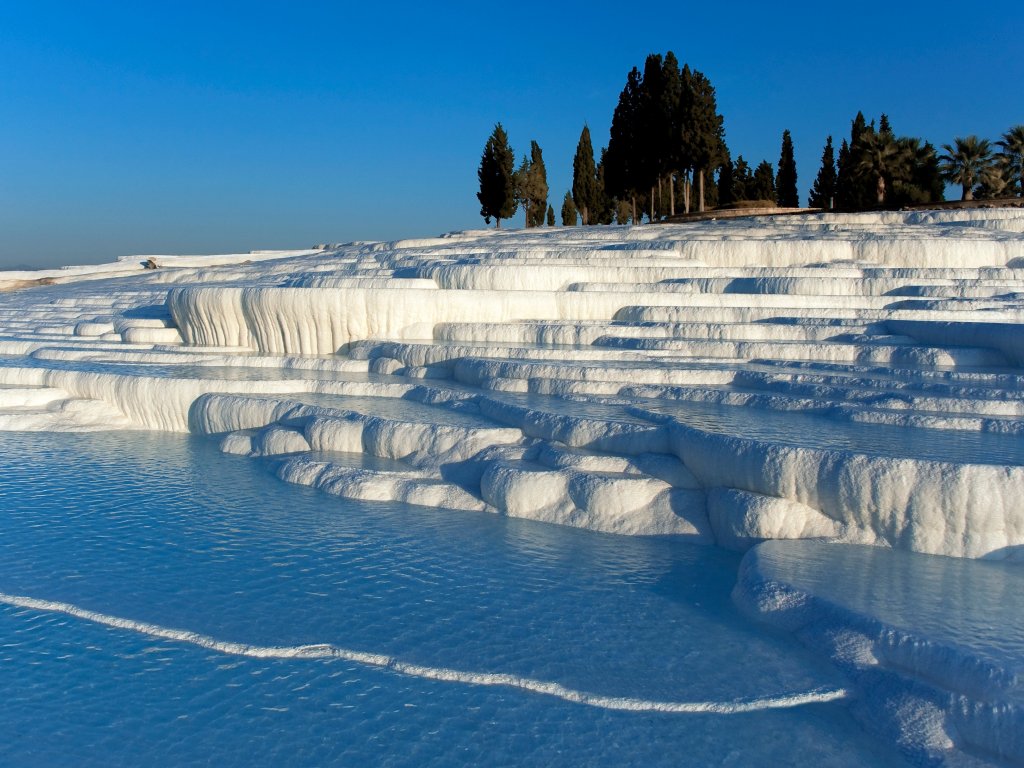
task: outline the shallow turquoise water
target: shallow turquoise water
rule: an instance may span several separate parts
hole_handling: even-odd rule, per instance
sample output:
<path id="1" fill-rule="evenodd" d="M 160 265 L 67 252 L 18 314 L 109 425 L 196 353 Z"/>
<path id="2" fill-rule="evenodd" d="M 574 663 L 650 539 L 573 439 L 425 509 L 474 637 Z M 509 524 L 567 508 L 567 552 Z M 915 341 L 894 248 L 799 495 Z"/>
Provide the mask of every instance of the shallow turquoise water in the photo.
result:
<path id="1" fill-rule="evenodd" d="M 654 700 L 727 702 L 844 686 L 839 674 L 790 640 L 746 621 L 730 604 L 738 556 L 663 539 L 631 539 L 481 514 L 345 501 L 279 482 L 256 461 L 221 455 L 210 442 L 180 436 L 110 433 L 75 435 L 0 433 L 0 592 L 48 600 L 234 642 L 280 646 L 325 642 L 428 666 L 520 675 L 594 693 Z M 421 679 L 338 659 L 264 659 L 235 656 L 56 613 L 1 605 L 0 610 L 0 763 L 7 765 L 667 765 L 896 765 L 900 760 L 861 732 L 842 701 L 742 714 L 672 714 L 607 710 L 510 688 Z"/>

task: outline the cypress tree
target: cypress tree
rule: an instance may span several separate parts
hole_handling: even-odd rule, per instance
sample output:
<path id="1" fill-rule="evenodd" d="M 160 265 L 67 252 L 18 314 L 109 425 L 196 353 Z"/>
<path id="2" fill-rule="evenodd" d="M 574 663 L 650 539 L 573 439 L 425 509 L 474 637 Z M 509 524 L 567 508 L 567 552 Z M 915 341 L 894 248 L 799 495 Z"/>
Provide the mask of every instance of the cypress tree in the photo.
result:
<path id="1" fill-rule="evenodd" d="M 531 155 L 529 159 L 524 156 L 521 166 L 516 172 L 515 176 L 517 201 L 524 207 L 527 228 L 543 226 L 547 205 L 548 187 L 546 177 L 546 170 L 543 160 L 542 152 L 536 141 L 531 141 Z"/>
<path id="2" fill-rule="evenodd" d="M 631 218 L 635 223 L 636 217 L 637 192 L 642 186 L 639 175 L 640 162 L 639 158 L 641 143 L 639 138 L 640 103 L 642 83 L 642 78 L 638 69 L 634 66 L 628 75 L 626 84 L 621 93 L 612 120 L 607 155 L 605 159 L 606 191 L 614 197 L 621 199 L 629 199 L 633 210 Z"/>
<path id="3" fill-rule="evenodd" d="M 572 197 L 576 208 L 582 216 L 582 222 L 585 226 L 591 223 L 591 212 L 597 213 L 599 206 L 597 178 L 594 157 L 589 128 L 586 124 L 581 133 L 573 163 Z"/>
<path id="4" fill-rule="evenodd" d="M 706 207 L 710 209 L 714 209 L 720 207 L 720 200 L 719 185 L 715 178 L 713 170 L 708 172 L 704 180 L 704 195 Z"/>
<path id="5" fill-rule="evenodd" d="M 595 223 L 608 225 L 612 223 L 615 209 L 613 197 L 608 192 L 606 186 L 606 167 L 607 148 L 601 148 L 600 159 L 597 165 L 596 172 L 597 187 L 595 209 L 592 215 Z"/>
<path id="6" fill-rule="evenodd" d="M 576 226 L 578 222 L 577 218 L 578 214 L 577 209 L 569 192 L 566 192 L 561 211 L 561 220 L 563 226 Z"/>
<path id="7" fill-rule="evenodd" d="M 822 156 L 822 164 L 811 190 L 809 198 L 809 206 L 826 210 L 832 210 L 835 204 L 837 180 L 832 137 L 828 135 Z"/>
<path id="8" fill-rule="evenodd" d="M 884 113 L 880 117 L 878 129 L 878 133 L 884 135 L 894 136 L 894 134 L 890 124 L 888 116 Z"/>
<path id="9" fill-rule="evenodd" d="M 850 146 L 852 147 L 857 144 L 863 134 L 867 129 L 866 121 L 862 111 L 858 111 L 858 112 L 851 124 L 851 133 Z"/>
<path id="10" fill-rule="evenodd" d="M 734 167 L 730 158 L 726 157 L 720 169 L 718 181 L 718 207 L 725 207 L 730 205 L 735 202 L 734 191 Z"/>
<path id="11" fill-rule="evenodd" d="M 662 171 L 662 156 L 665 132 L 662 123 L 663 66 L 661 54 L 649 54 L 645 62 L 641 90 L 638 138 L 639 142 L 638 160 L 640 185 L 645 191 L 650 190 L 650 220 L 655 221 L 656 186 Z"/>
<path id="12" fill-rule="evenodd" d="M 846 156 L 840 150 L 838 176 L 842 179 L 843 201 L 840 206 L 846 210 L 863 210 L 875 207 L 877 203 L 877 178 L 858 171 L 865 154 L 865 143 L 875 143 L 876 132 L 874 122 L 867 123 L 862 112 L 859 111 L 851 123 L 850 139 Z"/>
<path id="13" fill-rule="evenodd" d="M 695 165 L 695 134 L 696 130 L 695 99 L 693 73 L 686 63 L 680 73 L 681 90 L 678 109 L 679 113 L 675 121 L 678 128 L 678 161 L 682 174 L 680 194 L 683 200 L 684 213 L 689 214 L 691 206 L 691 183 Z"/>
<path id="14" fill-rule="evenodd" d="M 555 213 L 552 206 L 548 205 L 547 209 L 547 213 L 546 222 L 548 227 L 552 227 L 556 226 Z"/>
<path id="15" fill-rule="evenodd" d="M 756 200 L 774 202 L 776 198 L 776 194 L 773 169 L 771 165 L 767 160 L 763 160 L 757 167 L 754 172 L 751 185 L 751 197 Z"/>
<path id="16" fill-rule="evenodd" d="M 914 184 L 921 192 L 921 202 L 936 202 L 944 199 L 945 189 L 945 183 L 941 176 L 937 154 L 933 145 L 929 142 L 925 142 L 915 150 L 915 160 L 912 178 Z"/>
<path id="17" fill-rule="evenodd" d="M 854 206 L 854 198 L 851 161 L 851 154 L 847 140 L 843 138 L 838 155 L 836 183 L 836 207 L 840 210 L 852 210 Z"/>
<path id="18" fill-rule="evenodd" d="M 530 185 L 531 203 L 530 220 L 527 222 L 528 226 L 540 227 L 544 224 L 549 189 L 547 181 L 546 168 L 543 158 L 542 151 L 536 141 L 531 141 L 531 181 Z"/>
<path id="19" fill-rule="evenodd" d="M 659 120 L 659 151 L 660 157 L 659 172 L 665 179 L 669 192 L 668 215 L 675 215 L 674 178 L 683 167 L 682 146 L 682 128 L 681 123 L 683 82 L 677 59 L 672 51 L 668 51 L 662 63 Z"/>
<path id="20" fill-rule="evenodd" d="M 492 216 L 496 221 L 496 227 L 500 228 L 501 218 L 510 218 L 516 211 L 516 202 L 514 172 L 514 155 L 502 125 L 498 123 L 485 145 L 478 171 L 480 190 L 477 196 L 481 206 L 481 214 L 488 225 Z"/>
<path id="21" fill-rule="evenodd" d="M 520 165 L 513 175 L 513 179 L 517 206 L 523 207 L 525 216 L 525 227 L 529 228 L 530 224 L 530 203 L 529 194 L 527 190 L 530 182 L 529 176 L 530 172 L 529 162 L 528 158 L 524 155 Z"/>
<path id="22" fill-rule="evenodd" d="M 683 103 L 688 105 L 687 112 L 681 122 L 686 126 L 685 133 L 689 166 L 694 172 L 698 187 L 699 211 L 703 212 L 706 207 L 704 183 L 706 177 L 721 161 L 725 150 L 723 119 L 717 111 L 715 90 L 707 77 L 696 69 L 689 76 L 688 97 L 684 96 Z M 687 83 L 687 68 L 684 67 L 683 80 L 684 87 Z"/>
<path id="23" fill-rule="evenodd" d="M 733 170 L 733 195 L 734 201 L 747 200 L 753 198 L 752 189 L 752 175 L 748 164 L 741 154 L 736 159 Z"/>
<path id="24" fill-rule="evenodd" d="M 794 208 L 799 206 L 797 186 L 797 173 L 790 130 L 787 129 L 783 131 L 780 156 L 777 173 L 775 179 L 776 199 L 779 206 Z"/>

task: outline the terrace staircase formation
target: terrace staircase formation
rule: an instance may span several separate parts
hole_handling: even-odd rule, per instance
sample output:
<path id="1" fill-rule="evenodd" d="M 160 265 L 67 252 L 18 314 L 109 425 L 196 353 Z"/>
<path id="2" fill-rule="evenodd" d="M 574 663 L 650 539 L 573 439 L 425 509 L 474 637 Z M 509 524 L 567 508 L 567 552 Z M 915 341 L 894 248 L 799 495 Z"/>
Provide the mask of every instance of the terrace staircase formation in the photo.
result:
<path id="1" fill-rule="evenodd" d="M 315 486 L 334 495 L 492 512 L 621 533 L 671 535 L 742 549 L 768 538 L 827 538 L 967 557 L 1020 557 L 1024 539 L 1024 404 L 1017 328 L 1024 314 L 1024 213 L 984 209 L 717 221 L 651 227 L 471 232 L 424 240 L 349 244 L 318 251 L 176 262 L 163 258 L 158 270 L 57 284 L 9 294 L 0 309 L 0 424 L 7 428 L 95 429 L 100 426 L 197 432 L 216 436 L 225 451 L 261 458 L 283 479 Z"/>

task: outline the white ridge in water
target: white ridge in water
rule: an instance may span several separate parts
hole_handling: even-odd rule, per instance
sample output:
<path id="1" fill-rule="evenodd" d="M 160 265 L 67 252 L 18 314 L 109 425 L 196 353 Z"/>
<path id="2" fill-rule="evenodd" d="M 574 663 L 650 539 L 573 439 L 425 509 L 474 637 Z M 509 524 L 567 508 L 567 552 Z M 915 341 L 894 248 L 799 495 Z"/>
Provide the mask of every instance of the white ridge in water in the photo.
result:
<path id="1" fill-rule="evenodd" d="M 735 714 L 774 709 L 790 708 L 813 703 L 823 703 L 848 698 L 848 691 L 841 688 L 819 688 L 804 692 L 744 700 L 722 702 L 706 701 L 689 702 L 655 701 L 636 698 L 606 696 L 568 688 L 559 684 L 508 674 L 464 671 L 440 667 L 430 667 L 405 662 L 390 656 L 347 649 L 329 644 L 313 644 L 293 646 L 261 646 L 221 640 L 197 633 L 104 614 L 67 603 L 0 593 L 0 603 L 35 611 L 64 614 L 90 622 L 195 646 L 220 653 L 255 658 L 295 658 L 306 659 L 337 658 L 369 666 L 387 669 L 399 674 L 433 680 L 479 685 L 505 686 L 558 698 L 571 702 L 604 709 L 643 712 Z"/>

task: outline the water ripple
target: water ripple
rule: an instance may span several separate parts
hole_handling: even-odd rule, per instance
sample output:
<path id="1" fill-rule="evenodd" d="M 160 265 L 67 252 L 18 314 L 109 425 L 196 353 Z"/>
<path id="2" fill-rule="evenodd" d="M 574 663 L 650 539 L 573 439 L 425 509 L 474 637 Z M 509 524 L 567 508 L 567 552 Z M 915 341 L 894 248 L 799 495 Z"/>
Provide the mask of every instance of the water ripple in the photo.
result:
<path id="1" fill-rule="evenodd" d="M 843 688 L 820 688 L 804 692 L 723 702 L 706 701 L 684 702 L 644 700 L 639 698 L 606 696 L 572 689 L 556 683 L 508 674 L 466 671 L 407 663 L 389 655 L 346 649 L 328 643 L 287 646 L 264 646 L 221 640 L 197 633 L 109 615 L 66 603 L 0 593 L 0 602 L 11 606 L 50 613 L 60 613 L 98 624 L 192 645 L 224 654 L 256 658 L 303 659 L 340 659 L 368 666 L 385 668 L 399 674 L 433 680 L 478 685 L 509 687 L 598 708 L 639 712 L 734 714 L 795 707 L 813 703 L 822 703 L 847 698 L 849 693 Z"/>

